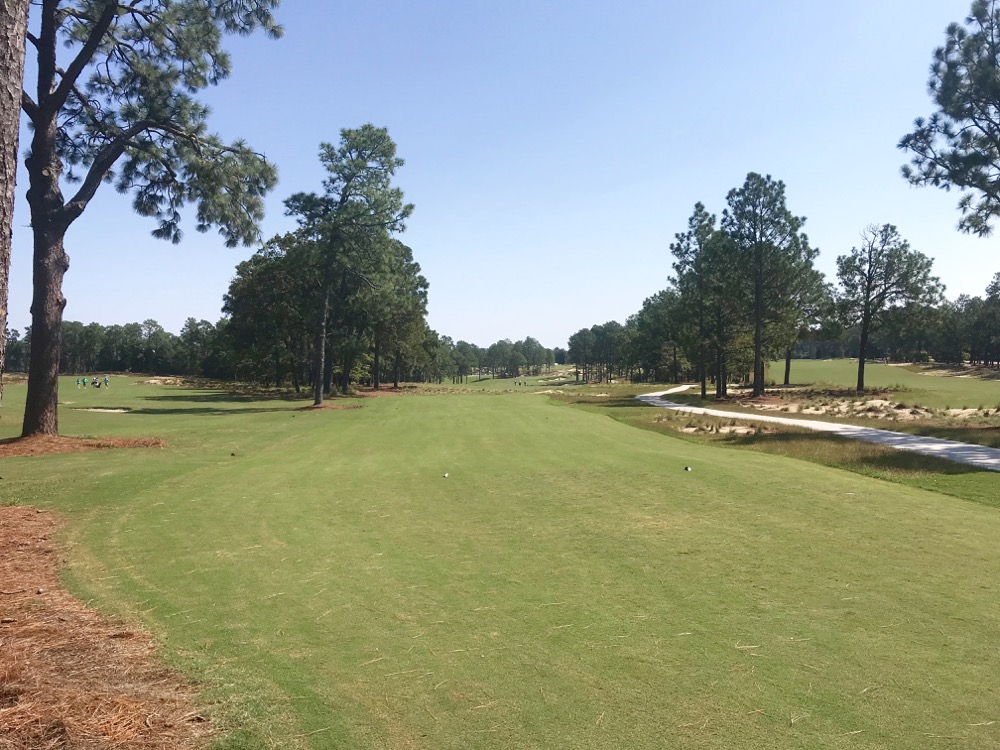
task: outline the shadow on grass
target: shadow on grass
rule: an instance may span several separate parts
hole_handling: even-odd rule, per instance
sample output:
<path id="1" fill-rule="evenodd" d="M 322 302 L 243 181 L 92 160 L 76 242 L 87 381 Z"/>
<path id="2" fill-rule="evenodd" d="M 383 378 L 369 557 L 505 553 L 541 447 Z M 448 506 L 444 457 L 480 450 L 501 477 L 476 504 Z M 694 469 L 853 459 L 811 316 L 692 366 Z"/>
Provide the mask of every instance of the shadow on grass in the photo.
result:
<path id="1" fill-rule="evenodd" d="M 198 403 L 249 403 L 263 401 L 301 402 L 308 400 L 312 396 L 290 392 L 245 392 L 229 390 L 209 391 L 199 390 L 201 391 L 180 391 L 174 394 L 140 397 L 144 400 L 177 403 L 183 402 Z"/>
<path id="2" fill-rule="evenodd" d="M 142 401 L 153 402 L 164 406 L 139 407 L 130 409 L 130 414 L 163 415 L 190 414 L 190 415 L 267 413 L 276 412 L 290 412 L 310 402 L 310 397 L 292 393 L 248 393 L 236 391 L 187 392 L 181 391 L 174 394 L 142 397 Z M 281 405 L 259 404 L 263 402 L 280 402 Z M 248 404 L 245 408 L 235 404 Z M 332 401 L 338 400 L 333 396 Z"/>
<path id="3" fill-rule="evenodd" d="M 992 473 L 988 469 L 841 437 L 821 433 L 803 432 L 778 432 L 771 434 L 760 434 L 727 437 L 723 442 L 730 445 L 766 451 L 840 467 L 850 466 L 883 471 L 953 475 L 980 473 Z"/>
<path id="4" fill-rule="evenodd" d="M 645 406 L 642 402 L 638 402 L 634 396 L 629 396 L 625 397 L 605 398 L 590 397 L 592 398 L 577 398 L 568 402 L 575 405 L 587 405 L 608 408 L 621 408 L 626 407 L 633 408 Z"/>
<path id="5" fill-rule="evenodd" d="M 938 363 L 932 364 L 920 365 L 916 372 L 928 372 L 928 371 L 947 376 L 968 377 L 985 380 L 1000 380 L 1000 369 L 993 369 L 985 366 L 971 367 L 967 365 L 961 365 Z"/>
<path id="6" fill-rule="evenodd" d="M 1000 427 L 994 426 L 959 425 L 957 426 L 929 426 L 908 430 L 912 434 L 949 440 L 995 448 L 1000 448 Z"/>
<path id="7" fill-rule="evenodd" d="M 155 415 L 224 415 L 247 414 L 256 414 L 282 412 L 292 413 L 295 409 L 291 407 L 280 408 L 276 407 L 242 408 L 236 408 L 186 407 L 180 406 L 176 408 L 136 408 L 131 410 L 129 414 Z"/>

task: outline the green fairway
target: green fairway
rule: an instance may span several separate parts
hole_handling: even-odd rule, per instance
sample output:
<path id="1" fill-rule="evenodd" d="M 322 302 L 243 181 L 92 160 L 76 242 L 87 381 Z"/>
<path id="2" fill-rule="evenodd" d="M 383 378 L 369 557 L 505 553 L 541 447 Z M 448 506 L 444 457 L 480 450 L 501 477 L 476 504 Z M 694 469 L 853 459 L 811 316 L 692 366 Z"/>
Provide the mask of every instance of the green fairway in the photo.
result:
<path id="1" fill-rule="evenodd" d="M 306 403 L 118 381 L 106 392 L 78 391 L 64 380 L 63 434 L 156 436 L 169 443 L 162 449 L 104 451 L 2 461 L 2 500 L 59 509 L 66 519 L 67 579 L 75 591 L 107 611 L 142 620 L 163 643 L 163 657 L 196 680 L 212 716 L 232 733 L 219 747 L 398 748 L 993 748 L 999 743 L 1000 657 L 997 652 L 1000 510 L 783 457 L 681 441 L 528 393 L 482 392 L 392 396 L 335 402 L 362 408 L 299 412 Z M 7 388 L 0 436 L 14 435 L 23 385 Z M 73 407 L 113 407 L 130 413 L 74 411 Z"/>
<path id="2" fill-rule="evenodd" d="M 1000 406 L 1000 371 L 994 379 L 956 375 L 959 371 L 941 367 L 914 365 L 901 366 L 867 363 L 865 367 L 865 385 L 869 388 L 887 388 L 893 390 L 897 400 L 934 408 L 971 408 Z M 827 385 L 843 388 L 854 388 L 857 383 L 857 359 L 815 360 L 792 360 L 791 381 L 796 384 Z M 780 382 L 784 372 L 784 362 L 769 365 L 768 378 Z"/>

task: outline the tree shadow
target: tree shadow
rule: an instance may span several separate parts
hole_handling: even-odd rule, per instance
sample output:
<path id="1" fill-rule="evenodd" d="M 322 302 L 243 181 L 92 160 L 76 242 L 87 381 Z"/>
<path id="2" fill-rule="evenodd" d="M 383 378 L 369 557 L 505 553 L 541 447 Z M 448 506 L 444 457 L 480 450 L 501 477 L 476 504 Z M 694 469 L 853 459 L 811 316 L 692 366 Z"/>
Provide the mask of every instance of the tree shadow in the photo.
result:
<path id="1" fill-rule="evenodd" d="M 302 402 L 311 398 L 306 394 L 298 394 L 286 392 L 254 392 L 250 393 L 233 390 L 227 390 L 211 391 L 200 390 L 196 391 L 181 391 L 173 394 L 149 396 L 142 396 L 141 399 L 147 401 L 205 403 L 219 402 L 226 403 L 250 403 L 262 401 Z"/>
<path id="2" fill-rule="evenodd" d="M 637 408 L 645 405 L 633 396 L 625 397 L 603 398 L 590 397 L 592 398 L 583 397 L 567 401 L 575 405 L 587 405 L 611 409 L 628 407 L 631 408 Z"/>
<path id="3" fill-rule="evenodd" d="M 281 412 L 292 413 L 296 410 L 291 407 L 282 408 L 276 407 L 237 408 L 186 407 L 181 406 L 174 408 L 134 408 L 128 413 L 132 414 L 155 415 L 220 415 L 253 414 L 272 413 Z"/>
<path id="4" fill-rule="evenodd" d="M 921 366 L 940 375 L 960 377 L 971 377 L 975 379 L 988 380 L 1000 380 L 1000 369 L 995 369 L 984 366 L 979 366 L 971 368 L 967 365 L 962 365 L 942 363 L 933 363 Z"/>
<path id="5" fill-rule="evenodd" d="M 943 439 L 995 448 L 1000 448 L 1000 427 L 996 426 L 951 425 L 947 426 L 933 426 L 919 427 L 910 431 L 910 434 Z"/>
<path id="6" fill-rule="evenodd" d="M 141 397 L 141 401 L 152 402 L 163 406 L 147 406 L 131 408 L 129 414 L 166 415 L 189 414 L 194 415 L 221 414 L 237 414 L 291 412 L 309 403 L 311 399 L 305 395 L 277 392 L 264 394 L 256 393 L 251 394 L 237 391 L 180 391 L 176 393 Z M 248 404 L 244 407 L 234 406 L 236 404 Z M 209 404 L 218 404 L 215 408 Z"/>

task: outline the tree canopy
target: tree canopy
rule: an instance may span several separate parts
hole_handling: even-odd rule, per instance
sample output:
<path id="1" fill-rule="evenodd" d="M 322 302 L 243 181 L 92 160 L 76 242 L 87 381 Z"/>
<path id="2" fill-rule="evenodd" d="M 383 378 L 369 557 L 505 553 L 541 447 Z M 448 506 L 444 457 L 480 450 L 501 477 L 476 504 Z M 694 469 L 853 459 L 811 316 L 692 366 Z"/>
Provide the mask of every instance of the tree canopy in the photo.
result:
<path id="1" fill-rule="evenodd" d="M 964 25 L 953 23 L 947 27 L 945 44 L 934 51 L 928 90 L 938 109 L 927 118 L 916 118 L 913 131 L 899 141 L 898 148 L 911 153 L 911 163 L 902 167 L 902 174 L 912 185 L 937 187 L 947 190 L 955 186 L 964 192 L 958 205 L 962 215 L 958 226 L 963 231 L 984 236 L 992 233 L 992 221 L 1000 212 L 1000 46 L 997 41 L 1000 36 L 1000 8 L 994 0 L 974 0 Z"/>
<path id="2" fill-rule="evenodd" d="M 913 303 L 933 304 L 939 301 L 942 288 L 937 278 L 931 275 L 932 260 L 922 253 L 912 250 L 908 242 L 900 236 L 896 227 L 890 224 L 868 226 L 863 232 L 860 247 L 854 247 L 849 254 L 837 257 L 837 275 L 842 287 L 840 302 L 847 324 L 860 326 L 860 345 L 857 390 L 864 391 L 864 372 L 869 336 L 885 322 L 886 313 L 894 306 Z"/>
<path id="3" fill-rule="evenodd" d="M 813 260 L 818 251 L 810 247 L 806 235 L 800 231 L 806 218 L 794 216 L 787 207 L 784 182 L 754 173 L 749 173 L 742 187 L 731 190 L 727 196 L 728 208 L 723 212 L 722 227 L 740 250 L 739 266 L 753 304 L 752 313 L 754 340 L 753 396 L 762 395 L 764 390 L 765 358 L 773 355 L 788 342 L 791 317 L 795 317 L 798 288 L 810 275 Z"/>
<path id="4" fill-rule="evenodd" d="M 37 15 L 26 36 L 35 57 L 33 86 L 26 85 L 20 103 L 33 129 L 27 165 L 29 180 L 28 199 L 34 243 L 34 285 L 29 383 L 22 434 L 56 433 L 60 323 L 65 303 L 61 283 L 70 263 L 62 243 L 69 226 L 82 214 L 101 185 L 107 183 L 132 196 L 133 210 L 158 222 L 152 235 L 175 242 L 181 239 L 181 207 L 195 205 L 195 228 L 202 232 L 217 226 L 227 245 L 252 244 L 259 239 L 257 224 L 263 215 L 263 197 L 276 184 L 276 168 L 242 141 L 227 143 L 207 130 L 208 109 L 194 94 L 228 76 L 231 62 L 220 44 L 225 33 L 248 34 L 260 28 L 274 38 L 282 34 L 271 13 L 280 0 L 150 0 L 142 3 L 107 0 L 44 0 L 34 5 Z"/>
<path id="5" fill-rule="evenodd" d="M 395 171 L 405 163 L 396 154 L 396 147 L 385 128 L 367 124 L 355 129 L 341 129 L 339 144 L 321 143 L 320 158 L 327 173 L 323 194 L 297 192 L 285 201 L 286 213 L 297 218 L 300 228 L 299 234 L 315 248 L 318 272 L 315 277 L 313 396 L 315 405 L 322 405 L 325 389 L 327 329 L 332 311 L 344 310 L 350 296 L 362 285 L 376 286 L 373 277 L 389 263 L 390 236 L 405 230 L 405 221 L 413 211 L 413 205 L 404 203 L 402 190 L 391 183 Z M 342 332 L 351 323 L 341 318 Z"/>

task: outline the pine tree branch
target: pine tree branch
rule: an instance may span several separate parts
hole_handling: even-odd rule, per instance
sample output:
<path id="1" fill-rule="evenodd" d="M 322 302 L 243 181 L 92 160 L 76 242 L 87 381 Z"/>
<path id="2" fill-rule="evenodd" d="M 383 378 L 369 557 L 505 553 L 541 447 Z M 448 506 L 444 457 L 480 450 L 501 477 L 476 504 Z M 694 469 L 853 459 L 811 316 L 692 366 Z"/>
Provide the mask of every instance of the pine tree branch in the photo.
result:
<path id="1" fill-rule="evenodd" d="M 160 131 L 188 141 L 197 142 L 197 138 L 189 133 L 166 123 L 144 120 L 134 124 L 112 140 L 97 156 L 92 163 L 78 191 L 66 204 L 63 209 L 70 223 L 81 214 L 116 161 L 132 143 L 134 137 L 146 131 Z"/>
<path id="2" fill-rule="evenodd" d="M 31 98 L 27 92 L 22 90 L 21 107 L 30 120 L 34 123 L 36 122 L 39 113 L 39 109 L 36 103 Z"/>
<path id="3" fill-rule="evenodd" d="M 45 0 L 42 4 L 40 32 L 38 39 L 37 50 L 38 72 L 36 96 L 40 107 L 43 111 L 47 119 L 54 116 L 54 111 L 50 116 L 45 108 L 45 102 L 51 91 L 55 78 L 57 33 L 59 24 L 56 19 L 56 14 L 60 0 Z"/>
<path id="4" fill-rule="evenodd" d="M 62 107 L 83 70 L 91 61 L 113 21 L 117 16 L 118 5 L 114 3 L 109 3 L 92 28 L 90 34 L 80 51 L 66 70 L 57 88 L 47 100 L 44 105 L 45 111 L 54 115 Z"/>
<path id="5" fill-rule="evenodd" d="M 74 84 L 70 89 L 74 96 L 80 104 L 82 108 L 89 112 L 96 120 L 99 113 L 90 99 Z M 65 73 L 62 69 L 57 67 L 56 72 L 65 78 Z"/>

